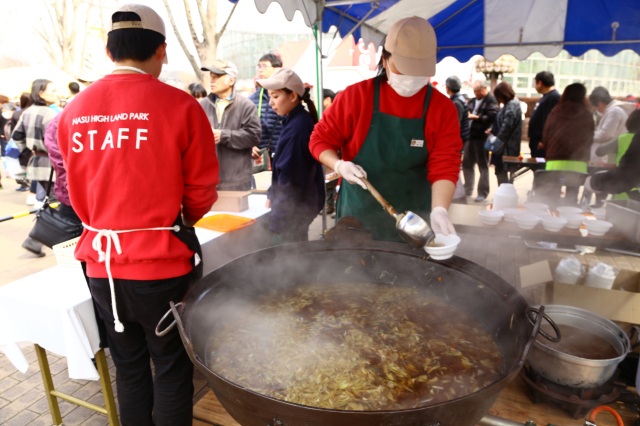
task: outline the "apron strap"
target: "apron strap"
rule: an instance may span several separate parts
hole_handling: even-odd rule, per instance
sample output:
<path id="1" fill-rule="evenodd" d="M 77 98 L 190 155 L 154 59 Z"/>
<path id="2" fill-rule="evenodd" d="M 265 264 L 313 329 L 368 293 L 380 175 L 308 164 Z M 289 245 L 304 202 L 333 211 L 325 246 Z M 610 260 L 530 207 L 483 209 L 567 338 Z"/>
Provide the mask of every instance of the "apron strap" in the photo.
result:
<path id="1" fill-rule="evenodd" d="M 380 87 L 380 83 L 382 79 L 382 76 L 377 76 L 374 80 L 374 101 L 373 112 L 375 113 L 379 111 L 379 99 Z"/>
<path id="2" fill-rule="evenodd" d="M 429 106 L 433 88 L 430 82 L 427 86 L 427 90 L 424 103 L 423 115 L 423 119 L 427 120 L 426 119 L 426 117 L 428 110 Z"/>
<path id="3" fill-rule="evenodd" d="M 92 241 L 92 247 L 99 255 L 99 263 L 104 262 L 110 288 L 115 331 L 120 332 L 124 332 L 124 326 L 121 322 L 118 315 L 113 277 L 111 271 L 111 254 L 112 244 L 115 248 L 117 254 L 122 254 L 122 251 L 118 234 L 141 231 L 162 231 L 167 230 L 177 232 L 180 230 L 180 226 L 176 225 L 171 227 L 158 227 L 122 230 L 100 229 L 95 228 L 87 224 L 83 223 L 83 228 L 97 233 Z M 107 249 L 103 250 L 102 240 L 105 239 Z"/>

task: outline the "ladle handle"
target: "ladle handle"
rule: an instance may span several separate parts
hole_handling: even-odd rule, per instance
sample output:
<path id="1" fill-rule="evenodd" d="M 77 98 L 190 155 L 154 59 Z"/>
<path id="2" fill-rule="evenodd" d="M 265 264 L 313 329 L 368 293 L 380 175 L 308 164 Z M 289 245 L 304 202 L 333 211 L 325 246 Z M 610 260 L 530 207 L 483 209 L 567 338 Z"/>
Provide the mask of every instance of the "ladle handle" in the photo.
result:
<path id="1" fill-rule="evenodd" d="M 374 197 L 392 217 L 397 218 L 397 212 L 394 207 L 387 202 L 384 198 L 372 185 L 366 178 L 360 178 L 364 183 L 369 191 Z"/>

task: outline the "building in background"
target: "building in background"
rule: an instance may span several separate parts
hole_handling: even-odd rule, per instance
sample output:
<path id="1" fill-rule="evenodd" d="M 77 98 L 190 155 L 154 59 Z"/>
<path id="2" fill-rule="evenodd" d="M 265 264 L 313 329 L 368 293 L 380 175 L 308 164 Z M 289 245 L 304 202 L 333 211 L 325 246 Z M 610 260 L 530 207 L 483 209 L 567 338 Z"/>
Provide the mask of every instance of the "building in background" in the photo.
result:
<path id="1" fill-rule="evenodd" d="M 554 58 L 547 58 L 539 53 L 532 54 L 528 59 L 517 62 L 515 73 L 503 75 L 503 80 L 510 83 L 520 98 L 539 96 L 534 88 L 534 78 L 536 73 L 543 70 L 548 70 L 554 74 L 557 90 L 561 93 L 567 85 L 576 82 L 582 82 L 587 88 L 588 92 L 598 86 L 606 87 L 612 96 L 618 98 L 626 98 L 629 94 L 640 98 L 640 55 L 627 49 L 609 58 L 596 50 L 592 50 L 579 57 L 573 57 L 564 51 Z"/>

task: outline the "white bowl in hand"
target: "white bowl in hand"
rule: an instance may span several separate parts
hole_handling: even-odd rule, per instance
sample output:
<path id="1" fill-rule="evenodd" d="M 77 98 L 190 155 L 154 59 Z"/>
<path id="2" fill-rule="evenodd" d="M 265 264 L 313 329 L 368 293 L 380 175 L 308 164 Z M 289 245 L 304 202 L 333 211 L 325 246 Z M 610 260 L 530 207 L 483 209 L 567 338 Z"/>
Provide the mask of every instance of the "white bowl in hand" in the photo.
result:
<path id="1" fill-rule="evenodd" d="M 522 229 L 530 230 L 534 228 L 540 221 L 540 217 L 534 214 L 527 212 L 522 212 L 514 215 L 517 225 Z"/>
<path id="2" fill-rule="evenodd" d="M 504 216 L 504 212 L 500 210 L 480 210 L 478 214 L 483 224 L 491 226 L 496 225 L 501 221 Z"/>
<path id="3" fill-rule="evenodd" d="M 558 232 L 567 224 L 568 220 L 563 217 L 558 217 L 550 216 L 542 219 L 542 222 L 544 229 L 550 232 Z"/>
<path id="4" fill-rule="evenodd" d="M 590 236 L 602 236 L 610 230 L 613 225 L 612 223 L 607 221 L 601 220 L 588 220 L 584 222 Z"/>
<path id="5" fill-rule="evenodd" d="M 434 241 L 424 247 L 425 251 L 429 254 L 432 259 L 437 260 L 443 260 L 451 258 L 455 252 L 461 240 L 460 236 L 453 234 L 445 235 L 437 233 L 436 232 Z"/>
<path id="6" fill-rule="evenodd" d="M 571 214 L 564 216 L 567 221 L 565 226 L 570 229 L 576 229 L 580 227 L 584 222 L 586 217 L 581 214 Z"/>

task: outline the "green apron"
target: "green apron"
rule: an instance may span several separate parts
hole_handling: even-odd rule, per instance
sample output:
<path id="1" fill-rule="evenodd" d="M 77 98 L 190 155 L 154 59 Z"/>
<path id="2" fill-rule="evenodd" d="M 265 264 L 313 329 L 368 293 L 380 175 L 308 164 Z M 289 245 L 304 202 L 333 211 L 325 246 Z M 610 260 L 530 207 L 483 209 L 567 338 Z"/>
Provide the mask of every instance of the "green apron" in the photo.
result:
<path id="1" fill-rule="evenodd" d="M 371 183 L 394 208 L 400 213 L 410 210 L 427 220 L 431 205 L 431 186 L 427 179 L 427 161 L 428 155 L 424 131 L 427 113 L 433 86 L 428 85 L 422 117 L 417 119 L 401 118 L 379 112 L 381 78 L 377 77 L 374 82 L 374 105 L 370 128 L 364 143 L 353 161 L 364 168 Z M 364 190 L 357 184 L 353 185 L 343 180 L 339 193 L 336 217 L 355 216 L 372 234 L 375 240 L 402 241 L 395 228 L 395 221 L 380 205 L 368 191 Z"/>

